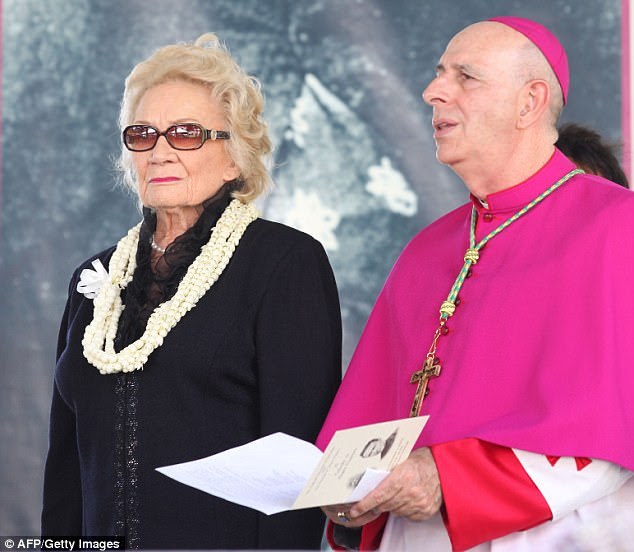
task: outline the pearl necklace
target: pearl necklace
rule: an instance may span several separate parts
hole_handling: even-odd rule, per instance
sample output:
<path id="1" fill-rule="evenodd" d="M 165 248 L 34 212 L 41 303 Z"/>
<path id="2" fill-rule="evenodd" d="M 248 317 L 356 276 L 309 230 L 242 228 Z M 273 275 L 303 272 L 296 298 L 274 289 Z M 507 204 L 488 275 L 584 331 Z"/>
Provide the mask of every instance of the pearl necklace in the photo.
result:
<path id="1" fill-rule="evenodd" d="M 150 241 L 150 247 L 161 254 L 165 254 L 166 250 L 166 249 L 160 246 L 155 242 L 154 237 L 153 235 Z"/>
<path id="2" fill-rule="evenodd" d="M 162 344 L 166 335 L 188 311 L 192 309 L 222 274 L 247 226 L 259 216 L 255 206 L 233 199 L 212 230 L 208 243 L 201 248 L 201 252 L 188 269 L 173 297 L 157 306 L 149 317 L 144 334 L 117 353 L 113 348 L 120 316 L 124 309 L 120 293 L 131 281 L 136 265 L 136 254 L 141 223 L 130 229 L 127 235 L 119 241 L 109 263 L 109 276 L 99 290 L 95 298 L 93 319 L 86 328 L 82 342 L 84 357 L 103 374 L 134 371 L 143 367 L 151 353 Z"/>

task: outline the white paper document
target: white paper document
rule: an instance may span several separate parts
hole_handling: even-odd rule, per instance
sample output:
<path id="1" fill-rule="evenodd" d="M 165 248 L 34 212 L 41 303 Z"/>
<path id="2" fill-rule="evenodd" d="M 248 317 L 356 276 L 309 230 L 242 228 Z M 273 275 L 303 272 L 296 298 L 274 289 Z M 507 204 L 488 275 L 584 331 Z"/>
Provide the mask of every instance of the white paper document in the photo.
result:
<path id="1" fill-rule="evenodd" d="M 256 509 L 266 514 L 272 514 L 284 511 L 331 504 L 358 501 L 378 485 L 394 466 L 406 459 L 424 426 L 428 416 L 404 419 L 353 428 L 336 432 L 324 453 L 312 444 L 282 433 L 276 433 L 205 458 L 189 462 L 157 468 L 159 472 L 180 482 L 235 503 Z"/>

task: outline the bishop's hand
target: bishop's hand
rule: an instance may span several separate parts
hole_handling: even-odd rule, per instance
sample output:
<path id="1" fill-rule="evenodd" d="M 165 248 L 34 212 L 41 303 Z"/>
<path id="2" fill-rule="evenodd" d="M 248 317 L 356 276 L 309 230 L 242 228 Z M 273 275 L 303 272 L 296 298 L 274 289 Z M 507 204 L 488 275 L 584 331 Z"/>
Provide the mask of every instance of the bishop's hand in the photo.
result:
<path id="1" fill-rule="evenodd" d="M 369 512 L 366 514 L 353 519 L 350 513 L 351 508 L 356 504 L 354 503 L 350 503 L 344 504 L 331 505 L 320 507 L 328 519 L 335 523 L 343 526 L 352 528 L 359 527 L 376 519 L 380 514 L 380 512 Z"/>
<path id="2" fill-rule="evenodd" d="M 442 505 L 442 495 L 437 467 L 429 448 L 423 447 L 412 452 L 407 460 L 395 467 L 390 474 L 371 492 L 362 500 L 353 505 L 349 511 L 350 522 L 343 524 L 354 527 L 365 524 L 374 519 L 383 512 L 402 517 L 415 521 L 425 520 L 436 514 Z"/>

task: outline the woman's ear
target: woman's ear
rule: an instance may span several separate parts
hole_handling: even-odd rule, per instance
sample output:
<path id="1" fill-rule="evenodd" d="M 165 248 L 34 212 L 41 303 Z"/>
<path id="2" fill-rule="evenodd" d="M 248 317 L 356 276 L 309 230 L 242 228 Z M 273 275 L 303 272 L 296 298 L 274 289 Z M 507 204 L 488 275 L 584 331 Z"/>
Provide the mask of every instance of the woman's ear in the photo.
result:
<path id="1" fill-rule="evenodd" d="M 234 180 L 240 177 L 240 170 L 235 162 L 232 160 L 225 168 L 223 172 L 223 181 L 228 182 Z"/>

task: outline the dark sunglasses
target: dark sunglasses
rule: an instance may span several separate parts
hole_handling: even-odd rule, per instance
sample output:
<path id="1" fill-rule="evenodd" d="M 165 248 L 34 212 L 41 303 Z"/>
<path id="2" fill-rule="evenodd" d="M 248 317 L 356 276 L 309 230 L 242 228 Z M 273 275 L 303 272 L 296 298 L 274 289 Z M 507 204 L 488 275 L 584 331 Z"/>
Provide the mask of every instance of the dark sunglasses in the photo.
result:
<path id="1" fill-rule="evenodd" d="M 132 125 L 125 128 L 122 133 L 123 142 L 126 148 L 131 151 L 138 152 L 148 151 L 154 148 L 160 136 L 164 136 L 171 147 L 177 150 L 192 150 L 199 149 L 208 140 L 226 140 L 230 138 L 230 132 L 203 128 L 200 124 L 193 123 L 181 123 L 170 126 L 163 132 L 149 125 Z"/>

